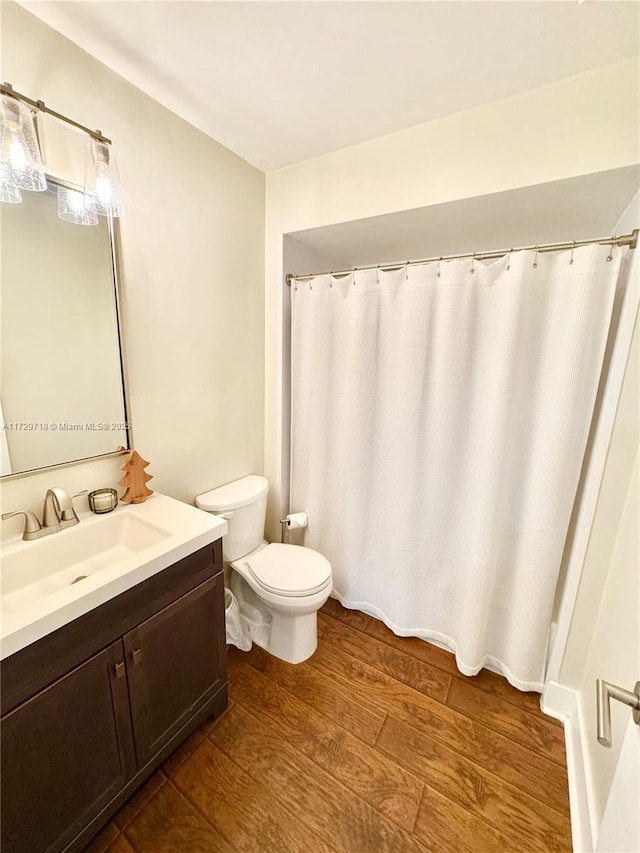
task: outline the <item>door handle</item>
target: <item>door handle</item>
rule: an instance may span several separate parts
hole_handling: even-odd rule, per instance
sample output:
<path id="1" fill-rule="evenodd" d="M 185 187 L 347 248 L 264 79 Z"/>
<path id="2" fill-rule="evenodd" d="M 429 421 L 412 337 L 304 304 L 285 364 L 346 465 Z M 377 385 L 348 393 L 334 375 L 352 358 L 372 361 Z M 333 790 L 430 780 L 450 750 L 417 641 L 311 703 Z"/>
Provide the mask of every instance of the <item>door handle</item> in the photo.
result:
<path id="1" fill-rule="evenodd" d="M 124 662 L 119 662 L 114 665 L 114 671 L 116 678 L 120 679 L 124 677 L 125 673 L 125 666 Z"/>
<path id="2" fill-rule="evenodd" d="M 611 722 L 610 697 L 632 708 L 633 721 L 640 726 L 640 681 L 636 682 L 633 693 L 601 679 L 596 679 L 597 705 L 597 738 L 599 743 L 608 748 L 612 747 L 611 732 Z"/>
<path id="3" fill-rule="evenodd" d="M 132 652 L 132 660 L 134 665 L 141 665 L 143 656 L 142 651 L 139 647 Z"/>

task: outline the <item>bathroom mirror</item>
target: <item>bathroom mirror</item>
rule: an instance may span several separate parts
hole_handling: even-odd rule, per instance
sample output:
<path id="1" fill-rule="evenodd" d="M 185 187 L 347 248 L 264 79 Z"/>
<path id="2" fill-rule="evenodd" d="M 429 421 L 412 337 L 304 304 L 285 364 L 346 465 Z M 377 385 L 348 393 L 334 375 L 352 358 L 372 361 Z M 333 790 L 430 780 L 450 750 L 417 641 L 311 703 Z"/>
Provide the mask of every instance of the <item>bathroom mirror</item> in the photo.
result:
<path id="1" fill-rule="evenodd" d="M 2 477 L 111 453 L 130 447 L 119 327 L 115 267 L 115 236 L 109 219 L 99 215 L 97 225 L 88 226 L 71 223 L 58 218 L 58 183 L 49 178 L 46 192 L 23 192 L 20 204 L 2 204 L 1 303 L 2 307 L 1 340 L 2 367 L 0 392 Z"/>

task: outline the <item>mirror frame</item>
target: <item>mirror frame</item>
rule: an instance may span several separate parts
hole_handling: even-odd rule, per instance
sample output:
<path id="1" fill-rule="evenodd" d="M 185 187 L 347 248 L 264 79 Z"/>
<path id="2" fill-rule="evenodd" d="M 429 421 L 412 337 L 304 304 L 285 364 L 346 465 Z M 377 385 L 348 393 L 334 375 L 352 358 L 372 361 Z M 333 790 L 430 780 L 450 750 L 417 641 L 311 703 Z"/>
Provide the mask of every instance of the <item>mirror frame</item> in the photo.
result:
<path id="1" fill-rule="evenodd" d="M 36 467 L 13 473 L 0 476 L 0 482 L 6 482 L 10 480 L 33 475 L 50 470 L 54 470 L 92 461 L 122 456 L 130 452 L 133 448 L 133 431 L 130 418 L 130 400 L 128 390 L 128 380 L 124 347 L 124 337 L 122 309 L 121 276 L 119 270 L 121 265 L 119 251 L 119 227 L 117 221 L 110 215 L 106 217 L 109 237 L 109 248 L 111 263 L 111 274 L 115 303 L 117 344 L 120 363 L 120 382 L 122 389 L 124 422 L 128 424 L 127 437 L 127 446 L 121 450 L 111 451 L 107 453 L 73 459 L 46 466 Z M 58 178 L 46 173 L 47 191 L 52 187 L 60 186 L 69 189 L 82 191 L 82 187 L 71 182 Z"/>

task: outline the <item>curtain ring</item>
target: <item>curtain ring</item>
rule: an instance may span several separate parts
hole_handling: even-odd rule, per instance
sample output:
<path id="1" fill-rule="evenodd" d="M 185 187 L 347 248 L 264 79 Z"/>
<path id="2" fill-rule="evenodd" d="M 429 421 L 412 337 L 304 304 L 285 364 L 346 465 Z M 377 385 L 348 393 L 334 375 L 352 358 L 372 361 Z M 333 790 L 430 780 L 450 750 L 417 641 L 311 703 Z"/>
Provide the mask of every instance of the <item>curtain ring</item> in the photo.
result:
<path id="1" fill-rule="evenodd" d="M 573 241 L 572 243 L 570 259 L 570 265 L 573 265 L 574 261 L 574 252 L 576 245 L 576 241 Z"/>
<path id="2" fill-rule="evenodd" d="M 438 261 L 437 270 L 437 277 L 440 278 L 441 276 L 441 263 L 443 259 L 443 257 L 441 256 Z"/>
<path id="3" fill-rule="evenodd" d="M 380 265 L 377 266 L 376 275 L 376 283 L 379 284 L 380 282 L 380 274 L 379 276 L 380 270 Z"/>
<path id="4" fill-rule="evenodd" d="M 355 288 L 356 284 L 355 275 L 357 270 L 355 266 L 353 269 L 353 285 Z"/>
<path id="5" fill-rule="evenodd" d="M 331 289 L 333 287 L 333 283 L 331 279 L 332 279 L 333 275 L 333 271 L 330 271 L 330 281 L 329 285 Z"/>
<path id="6" fill-rule="evenodd" d="M 533 267 L 534 269 L 538 267 L 538 263 L 537 260 L 539 252 L 539 247 L 540 246 L 536 245 L 536 251 L 534 259 Z"/>
<path id="7" fill-rule="evenodd" d="M 609 262 L 613 259 L 613 248 L 617 245 L 618 237 L 614 236 L 610 245 L 609 252 L 609 253 L 606 258 L 606 261 Z"/>
<path id="8" fill-rule="evenodd" d="M 509 271 L 511 266 L 511 254 L 513 250 L 514 249 L 510 249 L 507 256 L 507 262 L 506 271 Z"/>
<path id="9" fill-rule="evenodd" d="M 409 281 L 408 280 L 409 274 L 408 276 L 409 270 L 409 262 L 407 262 L 406 265 L 406 270 L 405 281 Z"/>
<path id="10" fill-rule="evenodd" d="M 471 274 L 475 274 L 475 262 L 476 254 L 474 251 L 472 259 L 472 263 L 470 271 Z"/>

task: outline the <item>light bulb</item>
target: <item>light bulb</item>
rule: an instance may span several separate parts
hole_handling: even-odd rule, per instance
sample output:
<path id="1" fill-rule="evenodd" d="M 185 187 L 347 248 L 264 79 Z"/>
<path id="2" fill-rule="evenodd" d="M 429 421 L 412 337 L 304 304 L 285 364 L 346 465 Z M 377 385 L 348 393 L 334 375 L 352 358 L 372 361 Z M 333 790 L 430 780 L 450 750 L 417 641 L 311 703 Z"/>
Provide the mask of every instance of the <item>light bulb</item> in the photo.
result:
<path id="1" fill-rule="evenodd" d="M 109 179 L 108 173 L 103 164 L 96 164 L 96 183 L 95 181 L 97 200 L 104 205 L 110 205 L 112 198 L 112 188 Z"/>
<path id="2" fill-rule="evenodd" d="M 59 186 L 58 189 L 58 215 L 60 219 L 74 224 L 92 226 L 97 225 L 99 220 L 97 214 L 87 206 L 87 196 L 81 191 Z"/>
<path id="3" fill-rule="evenodd" d="M 0 102 L 0 183 L 17 188 L 32 191 L 45 191 L 46 182 L 32 115 L 30 111 L 24 104 L 9 96 L 3 95 Z"/>
<path id="4" fill-rule="evenodd" d="M 10 167 L 15 170 L 21 171 L 24 169 L 27 159 L 23 144 L 18 137 L 18 132 L 17 128 L 11 128 L 10 131 L 11 142 L 10 149 Z"/>
<path id="5" fill-rule="evenodd" d="M 85 156 L 85 191 L 88 201 L 88 207 L 99 214 L 116 217 L 124 215 L 124 207 L 117 167 L 113 153 L 107 144 L 93 140 L 88 143 Z"/>

